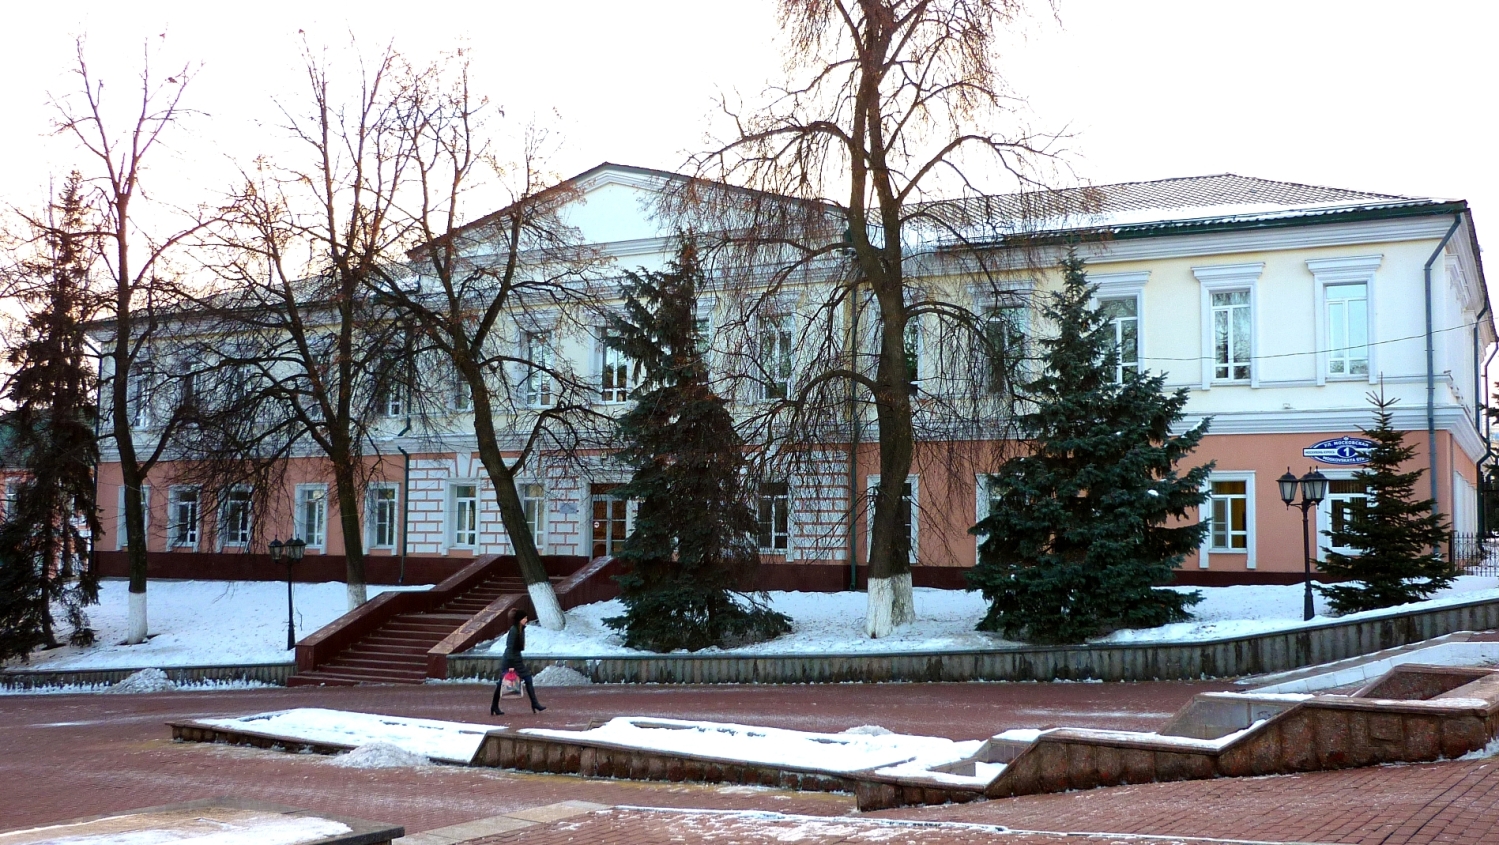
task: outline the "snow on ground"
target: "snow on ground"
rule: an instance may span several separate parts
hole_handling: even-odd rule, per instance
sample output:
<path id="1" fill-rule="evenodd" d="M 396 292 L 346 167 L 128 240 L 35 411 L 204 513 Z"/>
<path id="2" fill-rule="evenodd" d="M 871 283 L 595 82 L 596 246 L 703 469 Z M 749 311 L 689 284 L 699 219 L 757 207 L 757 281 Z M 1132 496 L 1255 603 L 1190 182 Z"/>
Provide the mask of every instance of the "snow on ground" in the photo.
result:
<path id="1" fill-rule="evenodd" d="M 388 744 L 410 754 L 440 762 L 468 764 L 478 749 L 486 733 L 496 727 L 492 725 L 429 720 L 317 708 L 297 708 L 235 718 L 199 719 L 200 723 L 223 728 L 272 735 L 289 739 L 348 747 L 355 749 L 375 743 Z"/>
<path id="2" fill-rule="evenodd" d="M 874 734 L 867 731 L 830 734 L 724 723 L 627 716 L 619 717 L 591 730 L 523 729 L 520 733 L 574 741 L 590 740 L 639 749 L 749 763 L 839 773 L 876 769 L 882 774 L 933 779 L 949 783 L 986 784 L 1003 769 L 990 766 L 975 778 L 929 772 L 929 768 L 962 760 L 976 753 L 982 742 L 889 733 Z"/>
<path id="3" fill-rule="evenodd" d="M 705 649 L 698 654 L 788 654 L 944 651 L 1012 647 L 1020 645 L 996 635 L 973 630 L 988 608 L 980 593 L 919 588 L 913 591 L 918 622 L 901 628 L 888 638 L 873 640 L 864 635 L 865 594 L 856 592 L 831 593 L 769 592 L 770 606 L 792 618 L 792 634 L 773 641 L 729 650 Z M 1193 621 L 1146 629 L 1121 630 L 1096 642 L 1185 642 L 1249 635 L 1331 622 L 1326 601 L 1313 592 L 1318 616 L 1309 623 L 1303 621 L 1303 585 L 1173 588 L 1201 592 L 1204 600 L 1192 608 Z M 527 657 L 596 657 L 647 653 L 624 647 L 621 634 L 603 624 L 603 619 L 623 614 L 623 604 L 615 600 L 580 606 L 567 612 L 567 627 L 559 632 L 532 625 L 527 632 Z M 1464 576 L 1420 606 L 1433 606 L 1485 598 L 1499 598 L 1499 577 Z M 1342 617 L 1364 618 L 1411 610 L 1417 604 Z M 487 647 L 492 654 L 503 651 L 502 639 Z"/>
<path id="4" fill-rule="evenodd" d="M 563 687 L 591 685 L 592 681 L 589 677 L 576 670 L 560 665 L 552 665 L 535 674 L 533 678 L 533 684 L 537 687 Z"/>
<path id="5" fill-rule="evenodd" d="M 30 664 L 9 663 L 10 668 L 55 670 L 280 663 L 293 661 L 293 653 L 285 648 L 287 614 L 285 582 L 152 580 L 147 585 L 149 642 L 133 646 L 121 645 L 126 635 L 128 581 L 110 578 L 100 584 L 100 603 L 86 608 L 97 637 L 96 645 L 82 650 L 71 646 L 32 653 Z M 338 582 L 293 585 L 296 629 L 299 640 L 347 612 L 346 584 Z M 428 589 L 428 585 L 399 587 L 369 586 L 370 597 L 386 591 Z"/>
<path id="6" fill-rule="evenodd" d="M 78 845 L 167 845 L 171 843 L 198 843 L 202 845 L 296 845 L 324 840 L 333 836 L 350 833 L 352 829 L 341 822 L 312 816 L 293 816 L 282 813 L 214 808 L 170 811 L 170 810 L 123 814 L 84 822 L 68 823 L 16 832 L 24 842 Z M 46 835 L 45 839 L 33 839 L 32 834 Z"/>
<path id="7" fill-rule="evenodd" d="M 431 761 L 426 758 L 409 752 L 399 746 L 386 742 L 373 742 L 358 747 L 346 753 L 337 755 L 330 760 L 332 765 L 344 768 L 370 769 L 387 768 L 399 768 L 429 765 Z"/>

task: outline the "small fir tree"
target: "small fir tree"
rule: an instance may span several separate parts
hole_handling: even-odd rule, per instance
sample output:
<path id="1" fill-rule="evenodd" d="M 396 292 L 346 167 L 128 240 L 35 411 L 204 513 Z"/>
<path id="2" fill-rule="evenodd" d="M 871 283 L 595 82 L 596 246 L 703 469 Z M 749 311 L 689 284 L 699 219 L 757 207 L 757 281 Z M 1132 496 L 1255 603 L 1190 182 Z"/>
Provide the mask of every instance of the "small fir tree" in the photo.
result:
<path id="1" fill-rule="evenodd" d="M 1354 511 L 1338 530 L 1324 532 L 1334 547 L 1357 549 L 1357 553 L 1344 553 L 1328 549 L 1319 568 L 1327 575 L 1352 581 L 1318 588 L 1339 615 L 1420 601 L 1450 584 L 1456 572 L 1438 551 L 1449 540 L 1449 527 L 1431 499 L 1415 500 L 1415 487 L 1424 473 L 1423 467 L 1402 473 L 1401 468 L 1416 455 L 1416 448 L 1405 443 L 1404 432 L 1394 429 L 1392 408 L 1398 400 L 1385 398 L 1382 392 L 1368 396 L 1375 409 L 1375 425 L 1363 431 L 1376 444 L 1369 454 L 1368 464 L 1353 477 L 1367 489 L 1368 497 L 1362 509 Z"/>
<path id="2" fill-rule="evenodd" d="M 712 392 L 696 329 L 696 296 L 703 276 L 692 240 L 684 239 L 677 258 L 664 273 L 628 273 L 624 292 L 626 316 L 612 320 L 610 344 L 626 354 L 645 372 L 631 408 L 617 423 L 624 447 L 617 457 L 634 468 L 632 480 L 614 493 L 639 502 L 632 532 L 617 556 L 629 569 L 618 578 L 626 613 L 604 621 L 625 633 L 626 645 L 660 652 L 740 644 L 774 638 L 789 631 L 790 619 L 763 606 L 763 595 L 747 591 L 760 558 L 753 537 L 758 522 L 747 501 L 744 447 L 722 398 Z"/>
<path id="3" fill-rule="evenodd" d="M 57 646 L 53 604 L 62 608 L 71 644 L 88 645 L 95 639 L 83 607 L 97 602 L 98 582 L 92 571 L 79 565 L 87 558 L 90 538 L 98 534 L 92 470 L 98 455 L 93 423 L 93 375 L 88 366 L 84 326 L 90 314 L 88 276 L 92 252 L 79 176 L 72 174 L 48 224 L 39 225 L 46 250 L 43 258 L 24 264 L 10 280 L 9 291 L 29 312 L 17 344 L 6 352 L 13 371 L 4 393 L 15 410 L 5 419 L 9 442 L 5 448 L 7 468 L 23 471 L 11 509 L 0 526 L 0 658 L 25 657 L 35 648 Z"/>
<path id="4" fill-rule="evenodd" d="M 1199 443 L 1207 428 L 1207 419 L 1181 436 L 1169 433 L 1188 400 L 1186 390 L 1163 394 L 1164 376 L 1144 373 L 1117 381 L 1117 350 L 1108 314 L 1090 303 L 1096 287 L 1088 285 L 1082 260 L 1070 253 L 1062 265 L 1066 282 L 1041 310 L 1056 329 L 1055 336 L 1040 340 L 1042 372 L 1024 387 L 1029 408 L 1017 421 L 1029 444 L 1029 454 L 1007 460 L 989 479 L 992 511 L 971 530 L 984 537 L 968 581 L 988 599 L 991 608 L 978 627 L 1030 642 L 1072 644 L 1122 628 L 1152 627 L 1189 618 L 1186 608 L 1200 600 L 1200 594 L 1163 589 L 1186 554 L 1198 547 L 1207 527 L 1185 519 L 1206 497 L 1204 487 L 1211 463 L 1178 474 L 1177 466 Z"/>

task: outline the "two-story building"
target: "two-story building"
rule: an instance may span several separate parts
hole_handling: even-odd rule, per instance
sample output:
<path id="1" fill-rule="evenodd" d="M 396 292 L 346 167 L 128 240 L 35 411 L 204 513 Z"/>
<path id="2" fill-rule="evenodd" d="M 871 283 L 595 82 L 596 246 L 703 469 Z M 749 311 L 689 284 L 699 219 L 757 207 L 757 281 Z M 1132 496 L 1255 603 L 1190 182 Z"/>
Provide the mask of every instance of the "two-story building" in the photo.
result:
<path id="1" fill-rule="evenodd" d="M 1216 463 L 1201 516 L 1213 525 L 1200 551 L 1182 567 L 1198 583 L 1285 580 L 1302 568 L 1299 515 L 1281 504 L 1275 478 L 1315 466 L 1333 478 L 1331 500 L 1317 511 L 1322 531 L 1365 494 L 1351 480 L 1360 459 L 1356 437 L 1372 421 L 1371 390 L 1399 399 L 1395 420 L 1419 449 L 1439 507 L 1459 533 L 1478 531 L 1479 480 L 1487 463 L 1485 367 L 1496 337 L 1473 223 L 1465 202 L 1405 197 L 1222 175 L 1094 187 L 1087 212 L 1028 235 L 1030 243 L 1075 240 L 1116 328 L 1122 379 L 1131 369 L 1164 372 L 1169 386 L 1189 390 L 1188 424 L 1212 416 L 1211 431 L 1190 461 Z M 489 485 L 475 452 L 471 412 L 459 399 L 437 431 L 407 432 L 398 406 L 380 437 L 363 521 L 369 555 L 456 562 L 510 550 Z M 868 491 L 877 466 L 871 414 L 861 444 L 826 443 L 780 478 L 763 479 L 759 489 L 760 545 L 770 560 L 842 573 L 865 560 Z M 309 555 L 339 556 L 343 549 L 332 498 L 311 457 L 286 497 L 293 512 L 252 515 L 246 498 L 222 496 L 218 515 L 200 511 L 197 491 L 174 480 L 170 461 L 156 469 L 148 495 L 150 547 L 153 553 L 241 554 L 253 550 L 251 523 L 262 520 L 262 534 L 305 537 Z M 602 455 L 578 462 L 550 462 L 543 452 L 524 472 L 520 490 L 542 554 L 590 556 L 610 553 L 629 531 L 630 507 L 610 494 L 628 473 Z M 653 212 L 656 197 L 677 175 L 606 163 L 574 177 L 565 219 L 614 269 L 659 268 L 672 257 L 675 241 Z M 974 563 L 975 539 L 967 532 L 986 506 L 983 462 L 947 460 L 950 443 L 921 442 L 911 481 L 911 528 L 918 566 L 960 568 Z M 532 323 L 506 332 L 517 353 L 565 361 L 597 390 L 594 399 L 604 410 L 628 402 L 629 364 L 592 332 L 539 326 Z M 796 304 L 757 322 L 751 349 L 768 396 L 786 395 L 798 377 Z M 1059 285 L 1060 246 L 1007 272 L 1005 284 L 1015 295 L 1006 327 L 1033 337 L 1049 330 L 1035 310 L 1040 297 Z M 106 572 L 120 567 L 122 501 L 118 467 L 106 454 L 99 476 Z M 521 384 L 523 406 L 551 402 L 548 383 L 532 379 Z M 703 308 L 703 331 L 713 333 L 717 312 L 732 305 L 708 291 Z M 930 279 L 962 296 L 962 278 Z M 955 247 L 1003 251 L 1012 247 L 1001 241 Z M 834 575 L 785 583 L 838 583 Z M 959 583 L 918 574 L 917 583 Z M 952 210 L 956 217 L 975 213 L 971 204 Z"/>

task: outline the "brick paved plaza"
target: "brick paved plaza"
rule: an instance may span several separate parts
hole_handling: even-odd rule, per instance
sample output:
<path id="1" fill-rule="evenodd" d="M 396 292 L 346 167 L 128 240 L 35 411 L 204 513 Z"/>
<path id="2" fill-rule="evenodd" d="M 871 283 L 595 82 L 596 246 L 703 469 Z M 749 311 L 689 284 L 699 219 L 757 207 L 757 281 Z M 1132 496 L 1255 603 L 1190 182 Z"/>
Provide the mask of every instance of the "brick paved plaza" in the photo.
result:
<path id="1" fill-rule="evenodd" d="M 279 689 L 139 695 L 0 696 L 0 830 L 140 807 L 229 795 L 404 825 L 415 843 L 549 843 L 702 842 L 727 843 L 968 842 L 990 838 L 1013 845 L 1049 842 L 1167 842 L 1466 843 L 1499 842 L 1499 761 L 1463 761 L 1262 778 L 1155 784 L 857 815 L 850 796 L 725 786 L 608 781 L 454 767 L 354 770 L 330 766 L 329 758 L 171 741 L 163 722 L 308 706 L 520 726 L 578 727 L 616 715 L 655 715 L 835 731 L 862 724 L 957 738 L 979 738 L 1010 727 L 1064 724 L 1150 730 L 1196 692 L 1231 687 L 1226 683 L 1116 684 L 925 684 L 758 687 L 601 686 L 545 690 L 546 714 L 488 718 L 488 688 L 468 685 Z M 456 825 L 485 829 L 499 832 L 459 841 L 441 834 Z"/>

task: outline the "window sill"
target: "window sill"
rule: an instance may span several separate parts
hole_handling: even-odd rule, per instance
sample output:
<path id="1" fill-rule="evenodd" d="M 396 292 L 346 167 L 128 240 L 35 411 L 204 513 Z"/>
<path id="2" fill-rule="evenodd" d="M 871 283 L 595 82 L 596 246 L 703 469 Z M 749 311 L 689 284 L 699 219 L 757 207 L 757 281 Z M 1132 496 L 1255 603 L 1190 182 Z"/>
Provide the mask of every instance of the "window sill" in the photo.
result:
<path id="1" fill-rule="evenodd" d="M 1226 554 L 1232 554 L 1247 555 L 1249 550 L 1242 548 L 1210 548 L 1208 550 L 1209 554 L 1215 555 Z"/>

